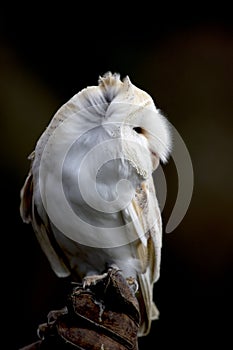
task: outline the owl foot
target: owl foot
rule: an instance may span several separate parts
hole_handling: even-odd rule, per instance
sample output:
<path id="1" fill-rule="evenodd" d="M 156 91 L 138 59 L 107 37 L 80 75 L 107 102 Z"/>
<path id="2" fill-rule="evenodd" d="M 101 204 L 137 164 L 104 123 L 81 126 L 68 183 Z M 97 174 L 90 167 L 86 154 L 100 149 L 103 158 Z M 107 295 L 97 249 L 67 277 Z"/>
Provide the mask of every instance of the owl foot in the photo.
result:
<path id="1" fill-rule="evenodd" d="M 83 287 L 84 289 L 90 287 L 92 285 L 94 285 L 99 281 L 107 277 L 108 275 L 108 273 L 106 272 L 100 275 L 89 275 L 84 277 L 83 280 Z"/>
<path id="2" fill-rule="evenodd" d="M 138 290 L 139 288 L 138 280 L 137 282 L 136 278 L 132 277 L 128 277 L 127 279 L 126 277 L 126 280 L 130 288 L 134 295 Z"/>

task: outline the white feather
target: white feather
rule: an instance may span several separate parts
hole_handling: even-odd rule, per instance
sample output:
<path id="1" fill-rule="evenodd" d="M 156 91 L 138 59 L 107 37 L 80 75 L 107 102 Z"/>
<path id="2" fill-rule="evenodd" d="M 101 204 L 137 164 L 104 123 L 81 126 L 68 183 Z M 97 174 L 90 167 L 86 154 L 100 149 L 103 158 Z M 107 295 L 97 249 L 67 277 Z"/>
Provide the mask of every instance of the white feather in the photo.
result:
<path id="1" fill-rule="evenodd" d="M 56 274 L 61 277 L 71 274 L 73 279 L 78 280 L 92 273 L 102 273 L 107 264 L 115 264 L 121 269 L 125 277 L 134 277 L 138 279 L 140 304 L 143 317 L 139 336 L 147 334 L 150 329 L 151 320 L 158 316 L 158 312 L 153 302 L 153 285 L 159 277 L 162 234 L 161 218 L 152 177 L 152 173 L 161 161 L 167 161 L 171 147 L 169 124 L 156 107 L 152 99 L 147 93 L 133 85 L 127 76 L 122 82 L 119 74 L 108 73 L 99 79 L 99 85 L 88 87 L 75 95 L 59 109 L 38 141 L 31 162 L 29 177 L 21 191 L 21 216 L 25 222 L 31 222 L 41 246 Z M 63 191 L 72 209 L 68 216 Z M 52 203 L 54 217 L 50 217 L 47 199 Z M 75 215 L 81 218 L 78 225 L 72 219 Z M 107 160 L 97 170 L 101 158 Z M 141 132 L 137 133 L 135 128 L 140 128 Z M 87 222 L 89 230 L 84 229 Z M 106 235 L 109 229 L 111 236 Z M 121 182 L 122 178 L 129 182 Z M 62 173 L 59 172 L 62 163 Z M 80 181 L 78 187 L 77 177 Z"/>

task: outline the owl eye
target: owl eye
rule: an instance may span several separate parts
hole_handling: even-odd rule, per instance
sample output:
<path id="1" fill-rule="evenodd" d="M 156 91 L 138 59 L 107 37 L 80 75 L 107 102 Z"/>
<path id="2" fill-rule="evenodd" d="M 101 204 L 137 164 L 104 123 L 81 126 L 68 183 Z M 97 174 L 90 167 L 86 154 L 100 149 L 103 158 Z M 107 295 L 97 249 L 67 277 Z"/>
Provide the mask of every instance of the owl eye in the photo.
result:
<path id="1" fill-rule="evenodd" d="M 136 133 L 141 134 L 143 133 L 143 131 L 141 127 L 134 127 L 133 129 Z"/>

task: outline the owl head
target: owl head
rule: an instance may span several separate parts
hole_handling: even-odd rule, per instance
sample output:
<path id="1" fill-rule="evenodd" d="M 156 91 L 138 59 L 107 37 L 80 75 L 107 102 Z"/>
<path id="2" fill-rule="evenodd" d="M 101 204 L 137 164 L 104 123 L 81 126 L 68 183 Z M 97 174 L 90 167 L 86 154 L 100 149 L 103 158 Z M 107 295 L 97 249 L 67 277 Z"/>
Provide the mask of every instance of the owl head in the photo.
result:
<path id="1" fill-rule="evenodd" d="M 118 146 L 115 148 L 116 142 L 112 148 L 112 159 L 121 158 L 127 159 L 131 164 L 139 175 L 145 178 L 150 175 L 155 170 L 159 163 L 159 161 L 166 162 L 171 150 L 171 135 L 168 121 L 156 107 L 152 98 L 149 94 L 132 84 L 128 76 L 121 80 L 119 74 L 108 72 L 98 79 L 98 86 L 90 86 L 82 90 L 71 98 L 69 101 L 60 108 L 52 120 L 52 130 L 58 125 L 61 119 L 65 120 L 73 118 L 72 129 L 67 127 L 67 135 L 63 132 L 63 139 L 69 142 L 69 138 L 75 133 L 77 139 L 84 134 L 86 135 L 85 140 L 82 136 L 82 142 L 86 143 L 95 144 L 103 141 L 107 139 L 118 139 Z"/>

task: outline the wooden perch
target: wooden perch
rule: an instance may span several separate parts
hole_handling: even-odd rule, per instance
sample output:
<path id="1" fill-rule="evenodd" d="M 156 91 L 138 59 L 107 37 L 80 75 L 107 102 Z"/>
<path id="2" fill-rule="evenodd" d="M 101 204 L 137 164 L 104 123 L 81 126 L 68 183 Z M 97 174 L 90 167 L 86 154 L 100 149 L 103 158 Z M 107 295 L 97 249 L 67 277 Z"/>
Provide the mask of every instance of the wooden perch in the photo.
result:
<path id="1" fill-rule="evenodd" d="M 118 269 L 109 269 L 102 279 L 96 280 L 96 283 L 84 288 L 83 285 L 76 284 L 67 298 L 65 307 L 63 309 L 49 312 L 46 323 L 38 326 L 38 335 L 41 339 L 36 342 L 20 349 L 21 350 L 50 350 L 54 349 L 59 350 L 68 349 L 91 350 L 138 350 L 138 344 L 137 334 L 140 322 L 140 318 L 138 302 L 131 287 L 123 277 Z"/>

